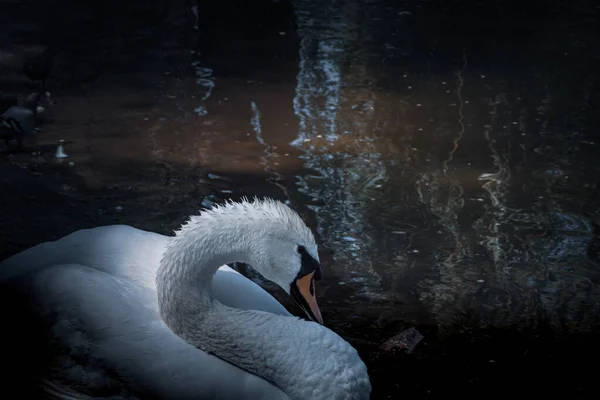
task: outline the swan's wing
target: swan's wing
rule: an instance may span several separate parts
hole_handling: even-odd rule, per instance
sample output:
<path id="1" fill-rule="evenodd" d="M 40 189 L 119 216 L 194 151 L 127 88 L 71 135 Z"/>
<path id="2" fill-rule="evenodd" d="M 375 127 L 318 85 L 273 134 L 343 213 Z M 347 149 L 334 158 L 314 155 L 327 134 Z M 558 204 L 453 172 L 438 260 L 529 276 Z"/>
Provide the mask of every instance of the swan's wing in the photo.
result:
<path id="1" fill-rule="evenodd" d="M 153 288 L 155 284 L 156 271 L 168 240 L 166 236 L 144 231 L 123 225 L 111 225 L 76 231 L 57 240 L 39 244 L 4 260 L 0 265 L 0 280 L 59 264 L 81 264 L 117 276 L 122 276 L 148 288 Z"/>
<path id="2" fill-rule="evenodd" d="M 155 286 L 156 272 L 169 237 L 123 225 L 111 225 L 76 231 L 56 241 L 42 243 L 15 255 L 0 263 L 0 282 L 4 279 L 40 269 L 50 265 L 63 264 L 81 264 L 113 275 L 123 277 L 152 290 Z M 260 310 L 285 315 L 290 314 L 276 299 L 254 282 L 225 265 L 216 274 L 213 280 L 213 296 L 222 303 L 235 308 Z"/>
<path id="3" fill-rule="evenodd" d="M 94 398 L 217 399 L 282 399 L 287 398 L 280 390 L 269 383 L 218 358 L 196 349 L 171 332 L 164 324 L 148 300 L 154 295 L 146 289 L 127 280 L 82 265 L 58 265 L 44 268 L 32 273 L 3 282 L 0 292 L 0 309 L 13 320 L 0 331 L 4 337 L 0 344 L 4 362 L 13 363 L 13 377 L 38 374 L 46 380 L 46 390 L 54 389 L 54 398 Z M 22 380 L 12 379 L 3 383 L 4 390 Z M 40 355 L 45 355 L 46 364 L 33 366 Z"/>

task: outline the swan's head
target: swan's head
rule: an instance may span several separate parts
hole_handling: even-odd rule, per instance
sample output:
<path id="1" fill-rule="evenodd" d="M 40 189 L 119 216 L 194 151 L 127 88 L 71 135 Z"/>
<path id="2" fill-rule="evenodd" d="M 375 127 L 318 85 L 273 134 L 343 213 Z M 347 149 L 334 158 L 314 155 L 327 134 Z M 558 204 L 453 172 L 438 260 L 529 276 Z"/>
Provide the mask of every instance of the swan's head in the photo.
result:
<path id="1" fill-rule="evenodd" d="M 317 247 L 311 232 L 297 214 L 279 202 L 278 206 L 285 213 L 271 221 L 270 226 L 266 226 L 261 235 L 255 243 L 251 264 L 266 278 L 278 284 L 282 289 L 288 293 L 311 320 L 323 324 L 321 313 L 316 300 L 315 281 L 321 280 L 322 274 Z M 285 215 L 286 219 L 278 221 L 276 220 Z"/>
<path id="2" fill-rule="evenodd" d="M 225 213 L 236 217 L 238 230 L 244 232 L 242 239 L 249 247 L 247 251 L 248 263 L 258 271 L 265 278 L 277 284 L 293 298 L 311 320 L 322 324 L 323 320 L 317 303 L 315 289 L 315 281 L 320 280 L 322 275 L 317 246 L 312 232 L 297 213 L 281 202 L 269 199 L 263 200 L 256 199 L 252 201 L 231 202 L 210 212 Z M 241 224 L 245 229 L 239 229 Z"/>

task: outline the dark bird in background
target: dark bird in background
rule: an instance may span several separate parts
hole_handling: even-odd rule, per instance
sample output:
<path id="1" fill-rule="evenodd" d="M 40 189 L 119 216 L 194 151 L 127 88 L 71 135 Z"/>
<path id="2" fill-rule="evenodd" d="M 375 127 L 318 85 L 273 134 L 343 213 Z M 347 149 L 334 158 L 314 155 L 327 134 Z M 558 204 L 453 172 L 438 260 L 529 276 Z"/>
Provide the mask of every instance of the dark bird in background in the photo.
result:
<path id="1" fill-rule="evenodd" d="M 46 87 L 46 81 L 51 72 L 55 56 L 59 50 L 53 47 L 49 47 L 41 52 L 31 56 L 25 59 L 23 67 L 23 72 L 34 84 L 40 81 L 42 90 L 45 91 Z"/>
<path id="2" fill-rule="evenodd" d="M 23 101 L 22 105 L 15 105 L 11 106 L 0 115 L 0 138 L 4 139 L 7 150 L 10 140 L 17 140 L 20 150 L 23 149 L 22 144 L 23 138 L 31 133 L 35 130 L 38 108 L 40 101 L 40 93 L 32 93 Z"/>

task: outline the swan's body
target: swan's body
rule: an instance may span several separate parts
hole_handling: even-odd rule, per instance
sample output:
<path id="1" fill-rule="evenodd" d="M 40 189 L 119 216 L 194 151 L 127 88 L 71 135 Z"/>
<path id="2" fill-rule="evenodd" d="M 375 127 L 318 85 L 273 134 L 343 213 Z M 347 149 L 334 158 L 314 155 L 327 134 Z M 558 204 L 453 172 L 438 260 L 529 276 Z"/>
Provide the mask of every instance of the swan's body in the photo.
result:
<path id="1" fill-rule="evenodd" d="M 96 398 L 220 399 L 367 399 L 371 391 L 366 368 L 353 348 L 336 334 L 318 324 L 293 317 L 272 297 L 257 285 L 223 264 L 235 261 L 247 262 L 289 292 L 289 284 L 312 281 L 313 273 L 300 272 L 300 258 L 288 244 L 301 245 L 318 260 L 312 235 L 297 215 L 280 203 L 269 201 L 228 205 L 193 218 L 172 238 L 122 226 L 102 227 L 76 232 L 57 241 L 42 244 L 12 257 L 0 264 L 1 304 L 18 317 L 23 313 L 32 317 L 21 327 L 29 331 L 15 334 L 9 339 L 45 343 L 51 338 L 50 362 L 39 371 L 13 369 L 14 376 L 37 372 L 46 378 L 46 391 L 60 398 L 84 398 L 86 393 Z M 27 353 L 11 343 L 8 353 L 15 356 L 27 368 Z M 33 347 L 29 357 L 39 357 L 39 348 Z M 210 277 L 219 268 L 211 283 Z M 216 354 L 219 358 L 198 349 Z"/>

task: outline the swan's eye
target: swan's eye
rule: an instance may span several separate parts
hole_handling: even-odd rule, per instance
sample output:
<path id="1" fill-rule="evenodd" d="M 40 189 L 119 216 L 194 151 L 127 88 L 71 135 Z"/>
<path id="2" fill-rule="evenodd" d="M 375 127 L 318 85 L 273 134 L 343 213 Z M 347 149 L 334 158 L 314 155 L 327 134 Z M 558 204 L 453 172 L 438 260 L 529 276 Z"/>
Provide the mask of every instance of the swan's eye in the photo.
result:
<path id="1" fill-rule="evenodd" d="M 307 252 L 306 248 L 303 246 L 299 245 L 297 248 L 297 252 L 301 255 L 306 254 Z"/>

